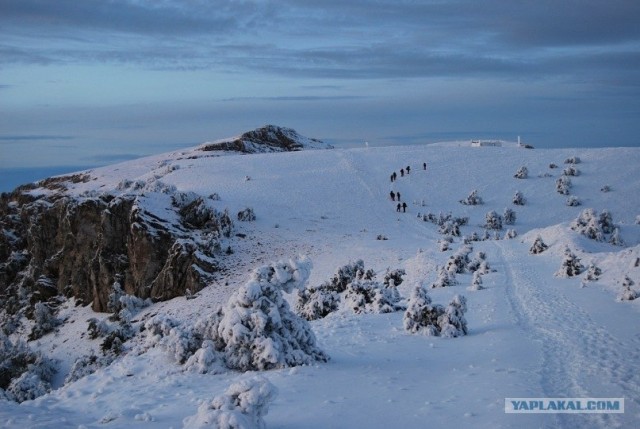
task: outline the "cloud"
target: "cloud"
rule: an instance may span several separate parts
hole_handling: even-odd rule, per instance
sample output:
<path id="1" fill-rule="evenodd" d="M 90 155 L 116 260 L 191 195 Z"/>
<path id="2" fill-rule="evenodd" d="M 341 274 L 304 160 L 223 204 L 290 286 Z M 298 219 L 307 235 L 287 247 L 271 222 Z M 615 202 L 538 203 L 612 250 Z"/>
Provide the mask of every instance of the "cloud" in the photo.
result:
<path id="1" fill-rule="evenodd" d="M 15 143 L 27 141 L 64 141 L 76 139 L 74 136 L 62 135 L 0 135 L 0 143 Z"/>

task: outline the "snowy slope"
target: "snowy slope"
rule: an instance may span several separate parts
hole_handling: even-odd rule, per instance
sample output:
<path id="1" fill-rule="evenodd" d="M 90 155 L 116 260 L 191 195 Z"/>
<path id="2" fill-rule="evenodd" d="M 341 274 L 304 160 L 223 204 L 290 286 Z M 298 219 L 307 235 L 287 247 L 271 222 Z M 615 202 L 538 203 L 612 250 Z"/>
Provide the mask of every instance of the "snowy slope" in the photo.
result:
<path id="1" fill-rule="evenodd" d="M 430 291 L 433 301 L 444 304 L 456 293 L 467 295 L 469 335 L 453 339 L 412 335 L 403 330 L 402 313 L 358 315 L 342 312 L 311 323 L 321 348 L 332 357 L 328 363 L 260 373 L 280 390 L 265 419 L 270 428 L 433 427 L 634 427 L 640 420 L 640 378 L 636 363 L 640 357 L 639 301 L 621 302 L 615 300 L 625 274 L 640 285 L 640 268 L 634 263 L 640 255 L 640 225 L 635 223 L 640 211 L 640 150 L 634 148 L 526 150 L 513 147 L 483 148 L 429 145 L 223 156 L 211 156 L 193 149 L 150 157 L 90 171 L 93 180 L 72 185 L 71 194 L 117 193 L 123 180 L 155 182 L 204 195 L 220 194 L 220 209 L 228 207 L 232 213 L 251 206 L 258 217 L 255 222 L 236 222 L 236 231 L 246 236 L 234 239 L 227 278 L 201 291 L 196 299 L 177 298 L 145 309 L 136 319 L 162 313 L 187 322 L 211 311 L 215 304 L 225 302 L 236 288 L 245 283 L 251 270 L 268 262 L 305 253 L 315 265 L 308 283 L 316 285 L 328 279 L 338 267 L 359 258 L 381 275 L 388 268 L 404 268 L 407 274 L 399 289 L 405 298 L 416 284 L 434 282 L 437 267 L 462 245 L 458 237 L 447 252 L 440 252 L 438 227 L 417 215 L 447 213 L 470 218 L 461 234 L 482 233 L 486 212 L 510 207 L 516 211 L 516 239 L 473 242 L 474 251 L 484 251 L 494 272 L 483 276 L 485 290 L 470 292 L 471 274 L 458 275 L 459 285 Z M 186 372 L 157 347 L 142 354 L 128 354 L 110 366 L 40 398 L 20 404 L 0 401 L 0 422 L 7 427 L 182 427 L 184 419 L 197 413 L 199 404 L 216 396 L 237 380 L 255 377 L 256 373 L 193 374 Z M 504 397 L 625 397 L 625 414 L 523 415 L 504 413 Z M 69 323 L 31 345 L 60 360 L 59 387 L 75 356 L 99 349 L 99 340 L 82 339 L 91 310 L 67 306 Z M 589 240 L 570 229 L 571 222 L 584 208 L 609 209 L 625 243 L 624 247 Z M 575 251 L 585 265 L 592 261 L 604 270 L 599 281 L 582 283 L 581 278 L 556 278 L 565 245 Z M 566 166 L 564 160 L 578 155 L 580 175 L 572 178 L 571 194 L 581 199 L 582 206 L 566 206 L 567 196 L 556 193 L 555 183 Z M 539 234 L 550 247 L 547 252 L 531 256 L 528 249 Z M 459 202 L 476 188 L 485 204 L 470 207 Z M 407 213 L 398 213 L 389 191 L 399 192 L 408 204 Z M 517 190 L 528 200 L 525 206 L 514 206 L 510 201 Z M 522 165 L 528 168 L 529 178 L 516 180 L 513 176 Z M 412 171 L 403 177 L 398 173 L 409 165 Z M 392 183 L 388 177 L 396 170 L 399 179 Z M 599 191 L 606 184 L 611 192 Z"/>

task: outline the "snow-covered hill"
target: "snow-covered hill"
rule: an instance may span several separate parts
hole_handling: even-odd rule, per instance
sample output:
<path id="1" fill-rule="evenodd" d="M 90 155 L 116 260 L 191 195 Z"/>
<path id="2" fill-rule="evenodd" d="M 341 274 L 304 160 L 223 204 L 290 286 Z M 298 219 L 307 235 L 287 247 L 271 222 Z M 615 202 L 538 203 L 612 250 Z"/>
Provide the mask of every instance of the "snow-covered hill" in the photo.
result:
<path id="1" fill-rule="evenodd" d="M 640 290 L 640 175 L 640 150 L 636 148 L 529 150 L 513 147 L 471 147 L 452 145 L 429 145 L 216 156 L 199 148 L 154 156 L 85 172 L 89 179 L 64 182 L 66 196 L 78 199 L 109 195 L 144 195 L 146 211 L 171 221 L 166 194 L 220 196 L 209 202 L 213 208 L 235 214 L 251 207 L 255 221 L 234 221 L 233 235 L 222 239 L 223 269 L 207 287 L 195 294 L 138 308 L 131 322 L 134 328 L 155 317 L 168 317 L 186 327 L 209 314 L 249 280 L 252 270 L 275 261 L 305 255 L 314 264 L 307 285 L 317 286 L 331 278 L 338 268 L 359 259 L 381 279 L 388 270 L 405 269 L 404 281 L 396 288 L 406 301 L 418 284 L 429 288 L 448 259 L 468 241 L 473 255 L 483 251 L 492 271 L 482 276 L 484 290 L 470 291 L 472 273 L 456 274 L 457 285 L 428 290 L 434 303 L 446 304 L 457 293 L 467 297 L 468 336 L 448 338 L 411 334 L 403 329 L 403 311 L 381 314 L 355 314 L 345 308 L 311 323 L 319 347 L 330 356 L 330 361 L 267 371 L 240 372 L 222 369 L 205 374 L 190 372 L 163 347 L 145 347 L 145 332 L 123 344 L 123 353 L 113 363 L 71 383 L 63 384 L 76 358 L 94 352 L 99 359 L 104 338 L 89 339 L 88 319 L 105 320 L 108 315 L 66 300 L 55 315 L 64 324 L 28 345 L 57 360 L 52 393 L 20 404 L 0 399 L 0 421 L 8 427 L 196 427 L 207 416 L 201 405 L 239 382 L 264 377 L 279 390 L 263 418 L 269 428 L 506 427 L 633 427 L 640 419 L 640 377 L 636 363 L 640 358 L 639 301 L 617 301 L 625 276 L 634 281 L 633 290 Z M 625 414 L 504 414 L 506 397 L 625 397 Z M 585 237 L 573 223 L 589 207 L 597 214 L 608 211 L 622 243 L 609 244 L 613 231 L 604 232 L 602 242 Z M 567 246 L 586 269 L 576 277 L 557 277 Z M 506 207 L 515 211 L 515 223 L 496 230 L 485 231 L 487 212 L 504 216 Z M 442 228 L 450 230 L 456 217 L 460 231 L 444 251 Z M 550 247 L 535 256 L 529 250 L 538 236 Z M 603 271 L 597 280 L 583 280 L 590 263 Z M 571 179 L 567 195 L 557 192 L 561 176 Z M 474 189 L 483 204 L 461 204 Z M 44 187 L 24 190 L 34 196 L 54 192 Z M 27 321 L 10 338 L 28 334 L 31 322 Z M 400 213 L 389 192 L 408 204 Z M 513 177 L 523 165 L 528 171 L 526 179 Z M 524 197 L 524 205 L 512 204 L 517 191 Z M 581 205 L 567 205 L 573 195 Z M 509 229 L 515 231 L 515 238 L 505 238 Z M 437 223 L 451 213 L 451 221 Z M 293 308 L 294 294 L 286 296 Z"/>

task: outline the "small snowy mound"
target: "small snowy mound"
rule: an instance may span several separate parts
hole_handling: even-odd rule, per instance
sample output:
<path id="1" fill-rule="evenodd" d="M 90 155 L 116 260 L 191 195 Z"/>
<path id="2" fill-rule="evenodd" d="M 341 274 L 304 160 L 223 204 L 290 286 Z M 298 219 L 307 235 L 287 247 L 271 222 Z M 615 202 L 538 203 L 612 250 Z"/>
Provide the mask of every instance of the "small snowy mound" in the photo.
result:
<path id="1" fill-rule="evenodd" d="M 265 378 L 260 377 L 235 383 L 230 386 L 224 394 L 216 396 L 213 400 L 203 402 L 196 415 L 184 418 L 184 429 L 214 428 L 221 429 L 260 429 L 267 428 L 263 418 L 268 412 L 268 406 L 275 398 L 277 394 L 277 388 Z"/>

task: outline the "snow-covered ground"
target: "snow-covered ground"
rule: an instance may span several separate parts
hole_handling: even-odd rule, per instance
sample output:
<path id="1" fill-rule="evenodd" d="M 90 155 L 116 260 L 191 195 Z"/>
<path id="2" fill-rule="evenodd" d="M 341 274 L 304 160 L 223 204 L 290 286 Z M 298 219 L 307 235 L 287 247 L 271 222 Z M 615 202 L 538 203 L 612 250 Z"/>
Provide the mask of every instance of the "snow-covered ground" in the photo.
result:
<path id="1" fill-rule="evenodd" d="M 321 347 L 332 359 L 326 363 L 263 372 L 203 374 L 187 373 L 158 347 L 141 354 L 129 353 L 104 369 L 70 384 L 62 385 L 74 359 L 92 349 L 99 353 L 99 341 L 86 338 L 87 319 L 97 316 L 88 309 L 67 305 L 60 313 L 68 322 L 57 331 L 29 345 L 58 360 L 59 370 L 52 393 L 22 404 L 0 401 L 0 425 L 11 428 L 148 427 L 182 427 L 186 419 L 197 414 L 200 404 L 224 392 L 232 384 L 262 375 L 279 389 L 264 419 L 269 428 L 568 427 L 637 427 L 640 423 L 640 301 L 617 301 L 623 278 L 629 276 L 640 290 L 640 228 L 636 217 L 640 215 L 640 148 L 529 150 L 513 147 L 473 148 L 457 144 L 408 146 L 221 156 L 187 151 L 165 154 L 93 170 L 94 180 L 73 185 L 72 193 L 116 192 L 124 179 L 158 182 L 203 195 L 220 194 L 219 209 L 229 208 L 231 214 L 251 206 L 257 217 L 256 222 L 236 222 L 236 231 L 247 236 L 233 238 L 227 277 L 198 293 L 196 299 L 179 298 L 148 307 L 136 316 L 138 320 L 162 313 L 187 323 L 205 315 L 247 281 L 252 269 L 273 261 L 307 255 L 314 265 L 308 284 L 317 285 L 329 279 L 338 267 L 359 259 L 382 276 L 387 269 L 405 268 L 405 279 L 398 289 L 406 299 L 417 284 L 428 286 L 436 279 L 436 270 L 463 244 L 458 236 L 447 251 L 440 251 L 438 226 L 422 220 L 422 215 L 441 213 L 470 218 L 461 235 L 484 234 L 485 214 L 492 209 L 501 215 L 507 206 L 516 212 L 516 222 L 498 232 L 503 238 L 508 227 L 518 232 L 517 238 L 472 242 L 473 252 L 483 251 L 493 272 L 483 276 L 483 290 L 469 291 L 472 275 L 459 273 L 457 286 L 428 290 L 433 302 L 446 304 L 455 293 L 467 296 L 469 334 L 453 339 L 412 334 L 403 329 L 403 312 L 358 315 L 343 311 L 310 323 Z M 625 414 L 505 414 L 504 403 L 506 397 L 625 397 Z M 570 228 L 583 209 L 609 210 L 624 242 L 623 247 L 591 240 Z M 587 267 L 592 262 L 603 270 L 596 282 L 556 276 L 567 245 Z M 556 182 L 566 167 L 565 158 L 579 156 L 579 175 L 571 177 L 571 194 L 579 198 L 581 206 L 567 206 L 567 196 L 556 193 Z M 397 212 L 389 191 L 399 192 L 408 206 L 406 212 Z M 550 249 L 534 256 L 528 250 L 539 235 Z M 484 202 L 479 206 L 459 203 L 475 189 Z M 511 204 L 517 190 L 527 199 L 524 206 Z M 513 178 L 520 166 L 528 167 L 528 179 Z M 394 171 L 399 175 L 394 183 L 389 178 Z M 410 165 L 410 174 L 399 174 Z"/>

